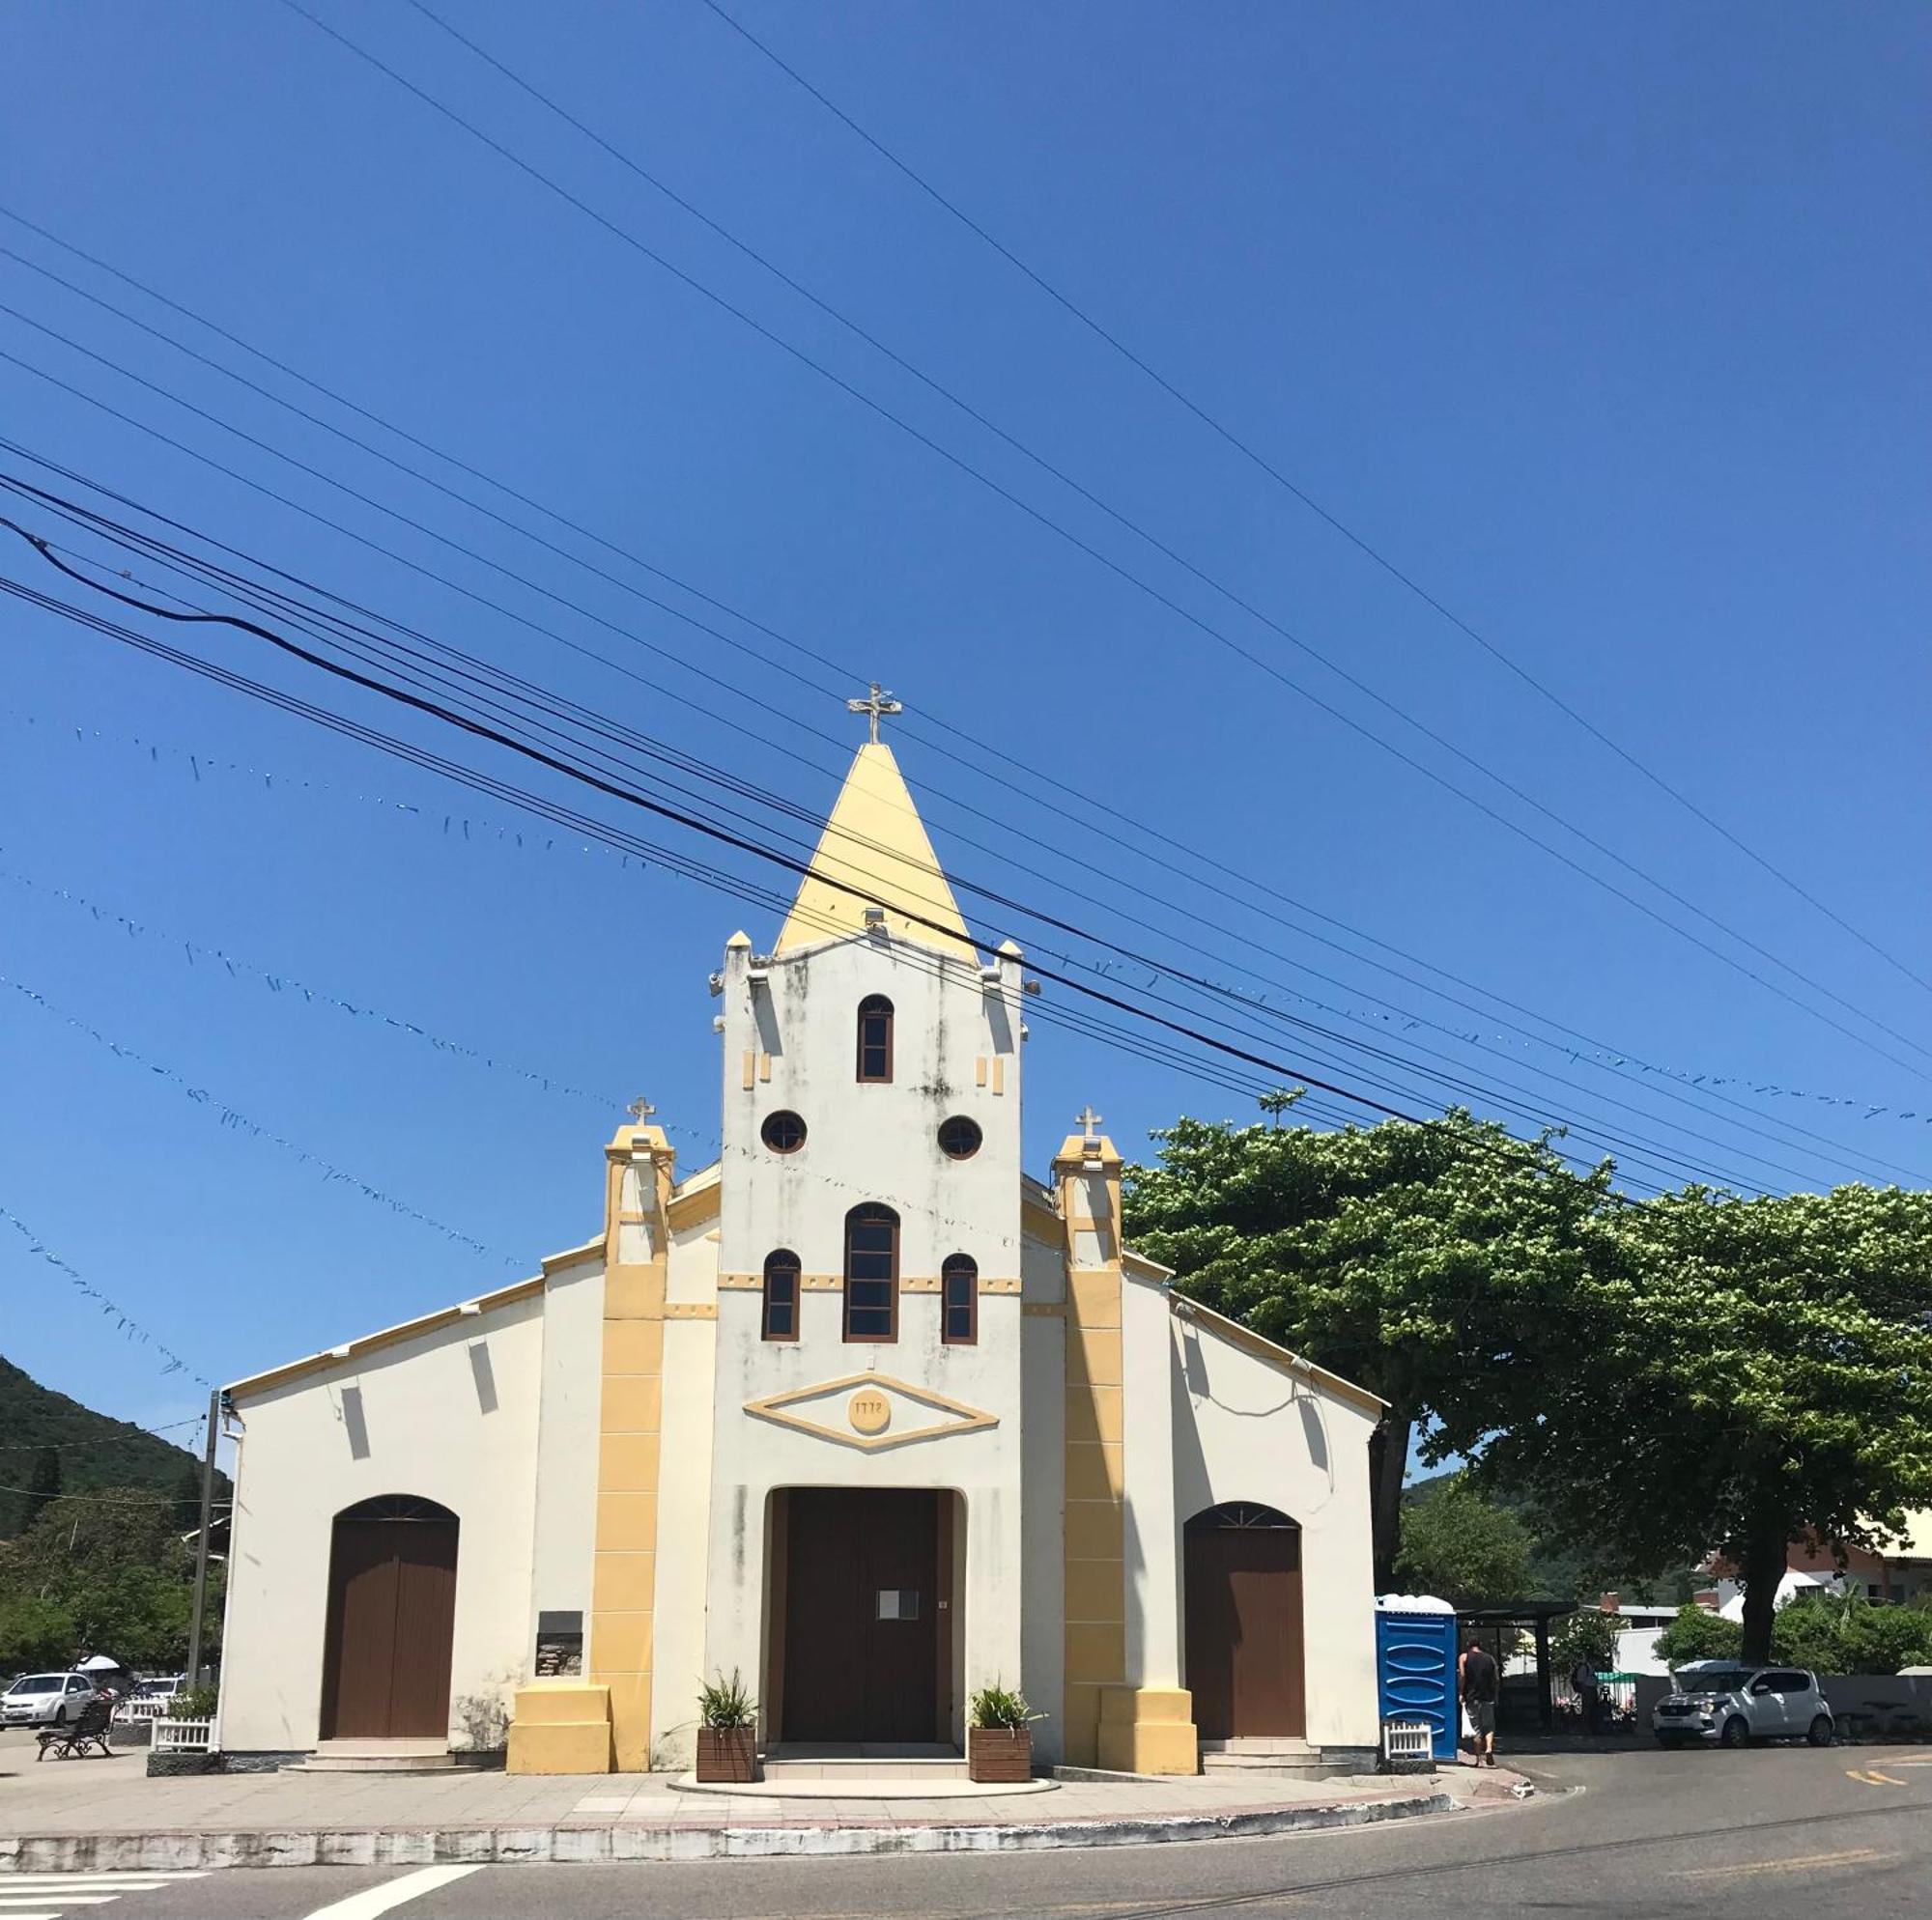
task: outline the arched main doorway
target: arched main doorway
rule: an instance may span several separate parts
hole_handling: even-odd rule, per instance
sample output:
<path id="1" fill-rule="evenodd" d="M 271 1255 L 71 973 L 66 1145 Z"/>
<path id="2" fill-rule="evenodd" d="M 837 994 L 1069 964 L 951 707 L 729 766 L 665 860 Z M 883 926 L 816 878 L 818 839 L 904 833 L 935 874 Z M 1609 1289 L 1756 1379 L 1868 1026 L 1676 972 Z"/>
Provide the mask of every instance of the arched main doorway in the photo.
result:
<path id="1" fill-rule="evenodd" d="M 440 1738 L 447 1732 L 459 1523 L 456 1515 L 437 1503 L 409 1495 L 384 1495 L 352 1507 L 335 1515 L 332 1532 L 320 1731 L 323 1738 Z"/>
<path id="2" fill-rule="evenodd" d="M 1300 1537 L 1298 1524 L 1271 1508 L 1244 1501 L 1213 1507 L 1188 1520 L 1185 1530 L 1185 1678 L 1200 1736 L 1205 1739 L 1263 1736 L 1300 1736 L 1306 1733 Z"/>

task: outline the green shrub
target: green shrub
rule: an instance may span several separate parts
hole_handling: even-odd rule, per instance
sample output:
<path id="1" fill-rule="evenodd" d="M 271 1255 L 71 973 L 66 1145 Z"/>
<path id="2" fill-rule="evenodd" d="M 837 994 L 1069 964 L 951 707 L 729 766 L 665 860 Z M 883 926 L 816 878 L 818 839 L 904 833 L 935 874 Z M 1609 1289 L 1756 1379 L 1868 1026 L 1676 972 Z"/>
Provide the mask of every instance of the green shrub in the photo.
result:
<path id="1" fill-rule="evenodd" d="M 185 1689 L 169 1703 L 168 1718 L 184 1720 L 212 1720 L 214 1716 L 218 1702 L 218 1686 L 212 1684 Z"/>
<path id="2" fill-rule="evenodd" d="M 1615 1670 L 1619 1617 L 1590 1606 L 1561 1620 L 1552 1633 L 1550 1643 L 1551 1667 L 1566 1676 L 1580 1655 L 1588 1658 L 1594 1671 L 1601 1673 Z"/>
<path id="3" fill-rule="evenodd" d="M 996 1682 L 979 1689 L 972 1695 L 970 1703 L 970 1726 L 981 1730 L 1022 1730 L 1032 1721 L 1046 1716 L 1033 1711 L 1022 1694 Z"/>
<path id="4" fill-rule="evenodd" d="M 727 1682 L 721 1671 L 715 1680 L 702 1685 L 697 1702 L 701 1724 L 710 1729 L 732 1730 L 753 1726 L 758 1707 L 745 1687 L 740 1671 L 735 1668 Z"/>
<path id="5" fill-rule="evenodd" d="M 1726 1620 L 1694 1605 L 1685 1605 L 1655 1642 L 1655 1652 L 1672 1670 L 1695 1660 L 1737 1658 L 1742 1654 L 1742 1624 Z"/>

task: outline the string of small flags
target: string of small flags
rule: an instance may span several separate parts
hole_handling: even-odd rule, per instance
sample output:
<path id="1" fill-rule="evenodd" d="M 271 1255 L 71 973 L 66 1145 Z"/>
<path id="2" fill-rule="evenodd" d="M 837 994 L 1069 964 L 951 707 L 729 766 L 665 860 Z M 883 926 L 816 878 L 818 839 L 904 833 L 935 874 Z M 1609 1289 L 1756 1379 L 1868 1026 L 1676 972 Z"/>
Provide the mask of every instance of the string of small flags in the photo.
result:
<path id="1" fill-rule="evenodd" d="M 113 1320 L 117 1331 L 131 1342 L 146 1345 L 162 1358 L 164 1375 L 182 1373 L 213 1393 L 215 1384 L 195 1372 L 189 1365 L 91 1283 L 43 1240 L 26 1223 L 1 1203 L 0 1216 L 23 1237 L 32 1253 L 63 1276 L 84 1297 L 96 1305 L 102 1315 Z"/>
<path id="2" fill-rule="evenodd" d="M 255 1120 L 168 1066 L 153 1060 L 60 1007 L 31 986 L 2 974 L 0 982 L 124 1060 L 134 1063 L 178 1089 L 192 1102 L 212 1110 L 220 1125 L 272 1144 L 323 1174 L 324 1184 L 343 1184 L 368 1200 L 425 1227 L 476 1255 L 521 1268 L 524 1263 L 447 1225 Z"/>
<path id="3" fill-rule="evenodd" d="M 1559 1041 L 1455 1028 L 1383 1010 L 1336 1006 L 1296 991 L 1285 996 L 1301 1004 L 1391 1032 L 1431 1030 L 1470 1044 L 1502 1046 L 1522 1054 L 1539 1047 L 1575 1062 L 1668 1079 L 1692 1087 L 1734 1090 L 1768 1099 L 1796 1100 L 1831 1107 L 1862 1120 L 1883 1118 L 1932 1126 L 1932 1109 L 1900 1110 L 1889 1104 L 1768 1082 L 1751 1076 L 1719 1074 L 1655 1062 L 1630 1053 L 1570 1045 Z M 96 742 L 139 749 L 156 766 L 170 762 L 185 765 L 198 783 L 205 774 L 228 774 L 260 782 L 266 792 L 291 787 L 372 805 L 440 827 L 443 836 L 512 844 L 519 849 L 551 853 L 569 850 L 614 860 L 625 867 L 649 868 L 653 862 L 604 845 L 521 831 L 389 797 L 312 781 L 128 736 L 117 736 L 62 722 L 48 722 L 16 710 L 0 710 L 0 719 L 52 734 L 71 734 L 76 743 Z M 1272 1009 L 1275 997 L 1241 989 L 1229 989 L 1257 1005 Z M 1091 962 L 1092 971 L 1112 978 L 1128 970 L 1114 962 Z"/>

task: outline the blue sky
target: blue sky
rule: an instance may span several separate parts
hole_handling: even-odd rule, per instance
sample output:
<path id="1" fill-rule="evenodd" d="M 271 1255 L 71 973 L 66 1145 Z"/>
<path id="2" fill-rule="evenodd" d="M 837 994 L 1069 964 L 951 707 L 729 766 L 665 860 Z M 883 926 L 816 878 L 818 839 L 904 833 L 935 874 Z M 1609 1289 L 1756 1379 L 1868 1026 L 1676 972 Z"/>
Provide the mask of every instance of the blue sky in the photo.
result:
<path id="1" fill-rule="evenodd" d="M 653 249 L 1242 646 L 1794 997 L 1785 999 L 1509 832 L 1076 550 L 673 279 L 281 6 L 14 10 L 0 120 L 0 202 L 458 457 L 787 636 L 710 619 L 812 684 L 761 664 L 418 485 L 7 258 L 7 306 L 524 577 L 528 586 L 441 547 L 6 313 L 0 348 L 567 638 L 649 676 L 647 689 L 0 361 L 7 437 L 264 557 L 554 687 L 820 813 L 860 733 L 840 702 L 875 675 L 906 699 L 895 747 L 955 870 L 1373 1044 L 1439 1047 L 1446 1070 L 1772 1187 L 1932 1173 L 1929 995 L 1692 818 L 1264 478 L 961 229 L 696 0 L 635 9 L 479 4 L 464 30 L 710 216 L 1254 607 L 1510 781 L 1850 1005 L 1753 955 L 1411 730 L 976 426 L 520 95 L 428 21 L 395 7 L 314 0 L 315 10 Z M 1499 647 L 1890 953 L 1927 975 L 1925 23 L 1921 11 L 741 6 L 741 17 L 838 103 Z M 704 979 L 732 929 L 777 923 L 16 605 L 0 609 L 0 1203 L 208 1378 L 222 1380 L 494 1285 L 596 1226 L 601 1154 L 624 1102 L 645 1091 L 705 1159 L 720 1078 Z M 0 1234 L 0 1352 L 92 1403 L 156 1423 L 196 1407 L 11 1229 Z M 1050 990 L 1029 1054 L 1029 1154 L 1036 1171 L 1086 1100 L 1130 1153 L 1179 1112 L 1253 1115 L 1247 1099 L 1052 1025 L 1077 1002 Z M 1654 1070 L 1577 1060 L 1314 943 L 1280 895 L 1609 1045 Z M 381 436 L 7 219 L 0 242 L 374 439 Z M 1242 876 L 1220 897 L 1103 835 L 1145 822 Z M 240 669 L 398 725 L 238 636 L 188 642 Z M 1418 1109 L 1442 1091 L 1324 1042 L 1329 1078 L 1383 1071 Z M 1673 1104 L 1669 1075 L 1709 1075 L 1735 1108 Z M 665 590 L 608 552 L 544 530 L 639 587 Z M 0 572 L 50 587 L 24 548 Z"/>

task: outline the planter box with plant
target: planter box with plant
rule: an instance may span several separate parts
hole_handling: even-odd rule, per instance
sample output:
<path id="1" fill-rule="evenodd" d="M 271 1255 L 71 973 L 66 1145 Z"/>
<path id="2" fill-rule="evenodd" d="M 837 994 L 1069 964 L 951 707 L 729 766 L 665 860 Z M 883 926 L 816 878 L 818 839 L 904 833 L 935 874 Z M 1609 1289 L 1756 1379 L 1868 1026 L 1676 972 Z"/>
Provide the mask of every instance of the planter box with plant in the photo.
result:
<path id="1" fill-rule="evenodd" d="M 997 1683 L 979 1689 L 971 1698 L 968 1736 L 968 1777 L 975 1782 L 1008 1784 L 1024 1782 L 1032 1778 L 1032 1751 L 1031 1721 L 1044 1716 L 1032 1712 L 1022 1694 Z"/>
<path id="2" fill-rule="evenodd" d="M 756 1704 L 745 1689 L 740 1672 L 736 1668 L 727 1682 L 722 1673 L 700 1690 L 696 1776 L 700 1783 L 748 1784 L 757 1779 L 756 1732 Z"/>

